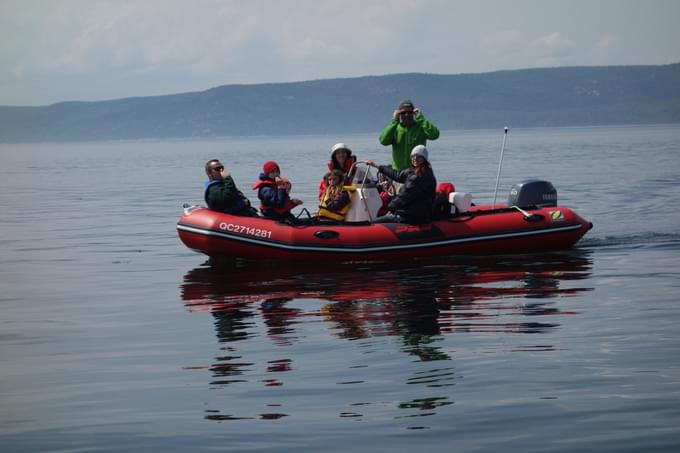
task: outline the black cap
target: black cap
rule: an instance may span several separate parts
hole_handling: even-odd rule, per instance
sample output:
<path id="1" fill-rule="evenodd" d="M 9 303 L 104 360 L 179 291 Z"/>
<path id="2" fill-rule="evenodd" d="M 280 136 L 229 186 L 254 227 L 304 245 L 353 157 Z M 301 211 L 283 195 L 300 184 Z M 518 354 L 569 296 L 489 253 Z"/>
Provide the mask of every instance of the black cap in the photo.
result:
<path id="1" fill-rule="evenodd" d="M 401 102 L 398 107 L 399 110 L 413 110 L 414 108 L 414 106 L 411 100 L 406 99 Z"/>

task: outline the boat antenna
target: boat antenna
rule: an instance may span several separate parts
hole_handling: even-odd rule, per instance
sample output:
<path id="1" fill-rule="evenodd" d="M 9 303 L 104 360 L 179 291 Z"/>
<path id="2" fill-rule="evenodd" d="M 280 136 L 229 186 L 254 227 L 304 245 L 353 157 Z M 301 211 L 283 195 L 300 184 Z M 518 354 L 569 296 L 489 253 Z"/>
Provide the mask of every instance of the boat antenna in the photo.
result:
<path id="1" fill-rule="evenodd" d="M 495 208 L 496 197 L 497 193 L 500 176 L 503 158 L 503 156 L 508 130 L 507 125 L 504 129 L 504 133 L 501 150 L 497 176 L 493 198 L 492 209 Z"/>

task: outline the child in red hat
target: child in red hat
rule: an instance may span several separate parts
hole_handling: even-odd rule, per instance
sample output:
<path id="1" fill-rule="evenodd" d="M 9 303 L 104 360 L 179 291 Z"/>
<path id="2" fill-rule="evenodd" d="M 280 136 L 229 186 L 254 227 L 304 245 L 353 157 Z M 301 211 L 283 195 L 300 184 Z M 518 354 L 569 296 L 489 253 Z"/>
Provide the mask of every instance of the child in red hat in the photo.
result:
<path id="1" fill-rule="evenodd" d="M 258 190 L 258 197 L 260 200 L 260 210 L 265 217 L 280 220 L 295 220 L 291 211 L 294 207 L 303 204 L 300 199 L 290 198 L 289 194 L 292 187 L 291 183 L 285 178 L 281 177 L 279 165 L 274 161 L 269 161 L 264 163 L 262 173 L 260 173 L 259 180 L 254 183 L 253 189 Z"/>

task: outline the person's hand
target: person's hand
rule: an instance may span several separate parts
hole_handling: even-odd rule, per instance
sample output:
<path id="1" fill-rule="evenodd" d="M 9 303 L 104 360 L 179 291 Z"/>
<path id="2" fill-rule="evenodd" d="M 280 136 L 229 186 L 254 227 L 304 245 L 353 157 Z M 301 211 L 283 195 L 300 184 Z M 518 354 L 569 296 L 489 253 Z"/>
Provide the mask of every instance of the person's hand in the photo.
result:
<path id="1" fill-rule="evenodd" d="M 292 187 L 292 185 L 287 178 L 277 176 L 275 179 L 276 184 L 278 189 L 284 189 L 288 191 L 290 191 Z"/>
<path id="2" fill-rule="evenodd" d="M 297 206 L 303 204 L 303 201 L 299 199 L 291 199 L 291 202 L 295 205 L 293 206 Z"/>
<path id="3" fill-rule="evenodd" d="M 372 160 L 367 160 L 363 162 L 369 166 L 376 168 L 378 168 L 378 164 L 377 166 Z"/>
<path id="4" fill-rule="evenodd" d="M 402 111 L 401 109 L 395 109 L 393 113 L 393 119 L 398 119 L 398 118 Z"/>
<path id="5" fill-rule="evenodd" d="M 222 169 L 220 172 L 222 180 L 230 176 L 230 172 L 227 170 L 226 169 Z"/>

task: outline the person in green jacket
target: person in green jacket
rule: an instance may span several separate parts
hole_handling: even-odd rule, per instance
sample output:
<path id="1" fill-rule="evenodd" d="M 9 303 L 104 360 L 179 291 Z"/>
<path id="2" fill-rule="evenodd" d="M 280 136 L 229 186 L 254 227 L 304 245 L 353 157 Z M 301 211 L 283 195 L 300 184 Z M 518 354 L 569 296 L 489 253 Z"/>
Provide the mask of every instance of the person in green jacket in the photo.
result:
<path id="1" fill-rule="evenodd" d="M 396 170 L 402 170 L 410 167 L 410 154 L 414 147 L 418 145 L 426 145 L 427 140 L 436 140 L 439 136 L 439 130 L 433 123 L 426 119 L 419 108 L 415 107 L 413 103 L 409 100 L 403 100 L 393 113 L 393 117 L 391 121 L 382 132 L 379 137 L 379 142 L 385 146 L 392 145 L 392 167 Z"/>
<path id="2" fill-rule="evenodd" d="M 257 216 L 257 211 L 251 207 L 250 201 L 244 195 L 240 190 L 238 190 L 231 175 L 217 159 L 212 159 L 205 163 L 205 172 L 209 179 L 204 183 L 204 199 L 208 207 L 213 210 L 240 216 Z"/>

